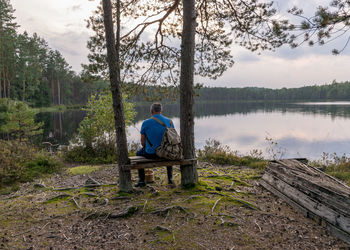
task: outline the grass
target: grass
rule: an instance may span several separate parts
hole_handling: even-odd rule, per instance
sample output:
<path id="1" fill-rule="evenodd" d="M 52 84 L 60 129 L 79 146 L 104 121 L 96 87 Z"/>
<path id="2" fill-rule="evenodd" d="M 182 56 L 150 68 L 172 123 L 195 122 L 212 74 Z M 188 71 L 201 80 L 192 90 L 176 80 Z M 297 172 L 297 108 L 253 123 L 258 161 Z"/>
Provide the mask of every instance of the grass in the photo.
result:
<path id="1" fill-rule="evenodd" d="M 72 175 L 78 175 L 85 174 L 89 174 L 98 170 L 102 167 L 99 166 L 85 165 L 84 166 L 80 166 L 67 169 L 67 172 Z"/>
<path id="2" fill-rule="evenodd" d="M 262 152 L 251 156 L 242 156 L 235 152 L 231 150 L 228 146 L 223 146 L 219 141 L 212 139 L 206 140 L 206 144 L 203 149 L 197 151 L 199 161 L 200 160 L 222 165 L 247 166 L 256 169 L 264 169 L 267 165 L 267 161 L 262 158 Z"/>
<path id="3" fill-rule="evenodd" d="M 335 152 L 334 154 L 330 154 L 324 153 L 321 159 L 317 161 L 311 162 L 311 165 L 318 168 L 322 169 L 328 174 L 332 176 L 341 180 L 350 186 L 350 157 L 346 157 L 345 155 L 341 156 L 338 156 Z"/>

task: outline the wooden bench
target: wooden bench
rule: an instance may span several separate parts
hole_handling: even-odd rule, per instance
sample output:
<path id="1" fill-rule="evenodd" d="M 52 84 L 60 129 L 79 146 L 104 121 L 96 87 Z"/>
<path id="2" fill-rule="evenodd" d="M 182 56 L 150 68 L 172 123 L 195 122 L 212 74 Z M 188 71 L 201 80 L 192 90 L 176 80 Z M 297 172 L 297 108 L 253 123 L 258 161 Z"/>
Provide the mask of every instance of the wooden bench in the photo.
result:
<path id="1" fill-rule="evenodd" d="M 123 170 L 143 169 L 148 168 L 153 168 L 167 166 L 171 166 L 180 165 L 178 166 L 191 165 L 197 162 L 197 159 L 190 159 L 176 160 L 156 159 L 148 159 L 144 157 L 140 156 L 132 156 L 134 157 L 129 157 L 130 161 L 130 164 L 125 166 Z"/>

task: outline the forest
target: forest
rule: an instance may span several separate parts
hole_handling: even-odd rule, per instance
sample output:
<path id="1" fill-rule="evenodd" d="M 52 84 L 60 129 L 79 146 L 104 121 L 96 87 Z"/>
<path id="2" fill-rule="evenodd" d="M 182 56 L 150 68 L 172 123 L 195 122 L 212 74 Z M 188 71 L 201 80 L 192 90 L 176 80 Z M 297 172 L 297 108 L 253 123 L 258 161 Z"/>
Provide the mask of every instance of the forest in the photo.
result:
<path id="1" fill-rule="evenodd" d="M 17 31 L 19 26 L 15 21 L 14 10 L 10 4 L 6 1 L 0 1 L 0 86 L 0 98 L 5 98 L 23 101 L 27 103 L 31 106 L 37 107 L 68 104 L 79 104 L 86 103 L 94 86 L 91 82 L 82 81 L 82 77 L 76 74 L 59 51 L 50 48 L 47 42 L 36 34 L 30 35 L 26 32 L 20 33 Z"/>
<path id="2" fill-rule="evenodd" d="M 90 95 L 104 88 L 108 87 L 108 83 L 103 76 L 93 78 L 91 67 L 84 66 L 84 71 L 79 74 L 73 71 L 65 59 L 59 51 L 51 49 L 46 41 L 36 34 L 30 35 L 26 32 L 20 33 L 16 30 L 20 27 L 15 21 L 14 10 L 6 1 L 1 1 L 0 26 L 0 98 L 5 98 L 23 101 L 34 107 L 45 107 L 57 105 L 85 105 Z M 265 101 L 282 100 L 286 101 L 307 100 L 346 100 L 350 98 L 350 82 L 334 82 L 330 84 L 307 86 L 296 88 L 289 88 L 273 89 L 258 87 L 231 88 L 223 87 L 200 87 L 196 89 L 196 100 L 201 102 L 212 101 Z M 137 84 L 129 83 L 125 90 L 135 96 L 128 95 L 131 100 L 138 103 L 146 101 L 159 100 L 166 102 L 171 102 L 177 99 L 178 93 L 178 87 L 145 86 L 136 92 Z"/>
<path id="3" fill-rule="evenodd" d="M 347 82 L 334 82 L 331 84 L 307 86 L 296 88 L 288 88 L 274 89 L 253 87 L 239 88 L 232 88 L 218 87 L 216 88 L 204 87 L 198 90 L 198 100 L 203 101 L 252 101 L 256 100 L 263 101 L 297 101 L 305 100 L 310 101 L 342 100 L 350 100 L 350 82 L 346 81 Z"/>

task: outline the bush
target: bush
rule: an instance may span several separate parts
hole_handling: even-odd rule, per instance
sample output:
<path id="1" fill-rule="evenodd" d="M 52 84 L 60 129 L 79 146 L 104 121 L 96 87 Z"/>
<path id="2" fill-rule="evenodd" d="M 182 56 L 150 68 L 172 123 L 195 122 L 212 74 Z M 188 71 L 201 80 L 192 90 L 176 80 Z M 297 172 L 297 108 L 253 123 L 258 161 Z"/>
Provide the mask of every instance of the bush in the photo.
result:
<path id="1" fill-rule="evenodd" d="M 0 132 L 8 134 L 10 138 L 19 139 L 20 141 L 29 139 L 37 135 L 42 134 L 43 130 L 41 128 L 43 125 L 43 123 L 36 123 L 34 118 L 35 118 L 36 111 L 23 102 L 10 100 L 5 102 L 6 99 L 2 99 L 0 103 Z M 6 107 L 5 109 L 4 104 Z"/>
<path id="2" fill-rule="evenodd" d="M 0 140 L 0 187 L 3 186 L 20 182 L 26 182 L 31 181 L 35 178 L 47 173 L 52 173 L 56 171 L 61 167 L 60 163 L 59 163 L 46 153 L 38 150 L 30 143 L 16 140 L 8 141 Z"/>
<path id="3" fill-rule="evenodd" d="M 198 150 L 198 160 L 206 161 L 218 164 L 225 165 L 248 166 L 254 168 L 263 168 L 267 165 L 267 161 L 264 160 L 261 156 L 261 154 L 257 154 L 255 150 L 253 156 L 243 156 L 239 155 L 237 151 L 232 151 L 227 145 L 223 147 L 219 141 L 212 139 L 206 140 L 206 144 L 202 150 Z"/>
<path id="4" fill-rule="evenodd" d="M 90 98 L 86 108 L 87 115 L 80 124 L 78 130 L 78 135 L 74 138 L 66 149 L 62 151 L 64 159 L 69 162 L 92 163 L 111 163 L 115 161 L 116 157 L 116 144 L 114 114 L 112 103 L 112 96 L 110 91 L 98 95 L 92 95 Z M 124 96 L 124 104 L 125 126 L 129 126 L 132 122 L 135 116 L 134 105 L 126 101 Z"/>
<path id="5" fill-rule="evenodd" d="M 321 168 L 321 169 L 325 170 L 326 173 L 335 177 L 343 181 L 348 185 L 350 185 L 350 158 L 345 156 L 346 155 L 340 156 L 339 156 L 335 153 L 332 154 L 324 153 L 321 158 L 320 160 L 312 162 L 311 164 L 315 167 Z"/>

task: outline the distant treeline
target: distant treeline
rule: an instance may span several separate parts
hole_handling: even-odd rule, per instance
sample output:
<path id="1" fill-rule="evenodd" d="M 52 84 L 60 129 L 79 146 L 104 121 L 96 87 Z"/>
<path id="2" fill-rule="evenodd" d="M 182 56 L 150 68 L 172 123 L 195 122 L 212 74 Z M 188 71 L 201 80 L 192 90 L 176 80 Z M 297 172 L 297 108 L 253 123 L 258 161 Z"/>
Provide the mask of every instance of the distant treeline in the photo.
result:
<path id="1" fill-rule="evenodd" d="M 309 100 L 350 100 L 350 82 L 334 82 L 328 85 L 322 85 L 306 86 L 298 88 L 289 88 L 275 89 L 251 87 L 241 88 L 231 88 L 217 87 L 213 88 L 209 87 L 203 87 L 197 90 L 198 96 L 196 101 L 275 101 L 286 101 Z"/>
<path id="2" fill-rule="evenodd" d="M 316 101 L 339 100 L 350 100 L 350 81 L 344 82 L 333 82 L 332 84 L 308 86 L 297 88 L 286 88 L 276 89 L 253 87 L 236 88 L 220 87 L 203 87 L 195 89 L 195 97 L 196 103 L 209 102 L 229 102 L 252 101 L 281 101 L 285 102 L 296 101 Z M 129 95 L 131 101 L 141 104 L 144 103 L 148 103 L 154 101 L 161 101 L 164 103 L 175 103 L 178 96 L 178 89 L 175 87 L 160 87 L 148 86 L 143 89 L 142 93 L 135 96 Z"/>

